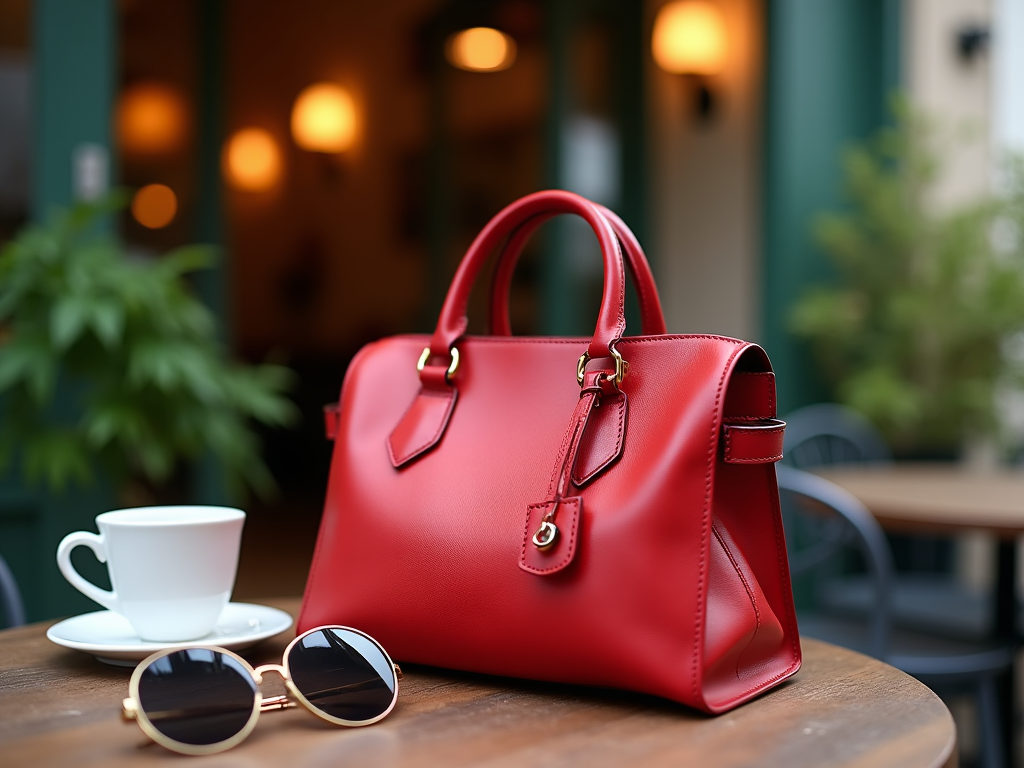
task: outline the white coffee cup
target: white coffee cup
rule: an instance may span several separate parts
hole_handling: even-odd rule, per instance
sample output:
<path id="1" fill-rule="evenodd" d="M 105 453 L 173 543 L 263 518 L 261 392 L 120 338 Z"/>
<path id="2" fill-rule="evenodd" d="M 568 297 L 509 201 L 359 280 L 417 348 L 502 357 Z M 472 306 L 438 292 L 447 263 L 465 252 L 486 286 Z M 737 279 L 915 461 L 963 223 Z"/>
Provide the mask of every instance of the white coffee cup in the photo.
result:
<path id="1" fill-rule="evenodd" d="M 144 641 L 180 642 L 198 639 L 210 634 L 229 599 L 234 585 L 245 513 L 238 509 L 208 506 L 165 506 L 123 509 L 100 514 L 96 519 L 100 534 L 83 531 L 67 534 L 57 548 L 57 566 L 70 584 L 99 604 L 124 616 Z M 71 564 L 71 551 L 80 544 L 91 548 L 99 561 L 107 563 L 113 591 L 101 589 L 81 576 Z"/>

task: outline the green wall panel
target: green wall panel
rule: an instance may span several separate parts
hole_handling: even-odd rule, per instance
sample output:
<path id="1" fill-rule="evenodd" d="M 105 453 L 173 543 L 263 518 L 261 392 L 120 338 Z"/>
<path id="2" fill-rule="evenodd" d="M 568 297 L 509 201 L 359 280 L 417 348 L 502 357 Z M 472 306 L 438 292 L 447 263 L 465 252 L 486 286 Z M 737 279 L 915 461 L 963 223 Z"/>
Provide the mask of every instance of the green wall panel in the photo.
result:
<path id="1" fill-rule="evenodd" d="M 842 206 L 841 152 L 845 146 L 872 133 L 887 120 L 888 96 L 898 83 L 900 13 L 898 0 L 770 0 L 767 5 L 767 35 L 763 255 L 763 323 L 765 343 L 778 377 L 780 413 L 829 397 L 805 348 L 787 331 L 787 318 L 791 307 L 807 285 L 828 280 L 834 276 L 826 257 L 815 246 L 811 230 L 817 213 Z"/>
<path id="2" fill-rule="evenodd" d="M 74 200 L 72 161 L 76 149 L 85 144 L 96 145 L 111 159 L 111 115 L 116 76 L 116 12 L 114 0 L 37 0 L 32 6 L 33 128 L 32 167 L 32 218 L 42 222 L 54 207 L 67 208 Z M 115 496 L 98 472 L 93 485 L 57 495 L 23 485 L 16 470 L 0 479 L 0 552 L 9 563 L 22 590 L 30 622 L 99 608 L 68 585 L 56 568 L 55 551 L 61 537 L 76 529 L 95 530 L 94 516 L 114 506 Z M 89 552 L 79 552 L 74 558 L 84 574 L 104 585 L 105 569 Z M 61 381 L 54 416 L 58 419 L 73 417 L 73 388 Z M 105 176 L 114 178 L 108 162 Z"/>
<path id="3" fill-rule="evenodd" d="M 67 207 L 73 200 L 72 159 L 75 149 L 84 144 L 95 144 L 105 148 L 111 158 L 111 117 L 116 77 L 116 17 L 114 0 L 37 0 L 33 5 L 33 76 L 34 80 L 32 213 L 35 220 L 42 220 L 53 206 Z"/>

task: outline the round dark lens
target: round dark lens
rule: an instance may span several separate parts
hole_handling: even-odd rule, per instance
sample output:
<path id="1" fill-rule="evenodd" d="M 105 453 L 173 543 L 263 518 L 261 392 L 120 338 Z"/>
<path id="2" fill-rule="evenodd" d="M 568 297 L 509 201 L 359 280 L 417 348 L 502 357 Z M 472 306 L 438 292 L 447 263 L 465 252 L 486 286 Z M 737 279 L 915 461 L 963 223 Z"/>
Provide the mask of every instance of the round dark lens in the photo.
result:
<path id="1" fill-rule="evenodd" d="M 290 676 L 295 686 L 312 706 L 332 717 L 352 722 L 362 722 L 374 719 L 388 710 L 395 697 L 396 678 L 391 664 L 375 642 L 358 633 L 338 628 L 324 628 L 302 637 L 292 648 L 287 659 Z"/>
<path id="2" fill-rule="evenodd" d="M 141 675 L 139 683 L 139 705 L 151 723 L 160 733 L 177 742 L 192 745 L 209 745 L 223 742 L 242 731 L 253 712 L 257 686 L 246 668 L 231 656 L 207 649 L 187 649 L 168 654 L 151 663 Z"/>

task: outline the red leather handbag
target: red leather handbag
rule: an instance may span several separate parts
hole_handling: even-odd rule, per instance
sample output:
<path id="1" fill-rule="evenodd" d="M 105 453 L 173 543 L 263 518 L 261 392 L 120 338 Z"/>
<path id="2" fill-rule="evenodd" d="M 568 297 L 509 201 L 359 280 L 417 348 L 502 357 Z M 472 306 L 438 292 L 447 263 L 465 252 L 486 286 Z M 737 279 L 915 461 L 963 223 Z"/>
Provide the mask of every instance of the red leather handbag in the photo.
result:
<path id="1" fill-rule="evenodd" d="M 522 198 L 499 213 L 472 243 L 454 278 L 433 336 L 398 336 L 372 343 L 360 351 L 349 367 L 336 410 L 328 411 L 328 428 L 335 441 L 324 515 L 298 626 L 299 631 L 330 622 L 354 626 L 375 636 L 399 660 L 500 675 L 629 689 L 666 697 L 709 712 L 725 712 L 796 673 L 801 659 L 773 461 L 780 459 L 784 424 L 775 420 L 775 381 L 766 354 L 755 344 L 711 335 L 667 335 L 654 281 L 638 242 L 614 214 L 572 193 L 550 190 Z M 593 339 L 512 337 L 507 320 L 507 290 L 512 268 L 526 237 L 545 219 L 564 212 L 582 216 L 598 236 L 606 272 L 602 302 Z M 465 336 L 469 292 L 486 258 L 503 243 L 492 299 L 492 336 Z M 632 269 L 640 299 L 644 335 L 623 338 L 625 265 Z"/>

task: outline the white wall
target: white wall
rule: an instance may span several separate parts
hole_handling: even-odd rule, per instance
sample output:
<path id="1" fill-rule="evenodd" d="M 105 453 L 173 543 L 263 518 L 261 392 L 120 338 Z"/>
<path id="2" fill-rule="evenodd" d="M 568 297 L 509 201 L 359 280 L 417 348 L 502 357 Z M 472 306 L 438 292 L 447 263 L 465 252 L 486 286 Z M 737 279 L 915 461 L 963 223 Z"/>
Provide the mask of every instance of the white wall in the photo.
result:
<path id="1" fill-rule="evenodd" d="M 648 77 L 650 113 L 651 242 L 644 244 L 654 264 L 669 332 L 709 332 L 756 340 L 759 333 L 759 243 L 760 153 L 763 17 L 761 0 L 720 0 L 729 39 L 728 69 L 709 81 L 717 99 L 717 112 L 708 124 L 700 124 L 693 114 L 691 84 L 652 65 Z M 648 12 L 653 16 L 663 1 L 648 0 Z"/>
<path id="2" fill-rule="evenodd" d="M 992 2 L 988 0 L 904 0 L 903 80 L 912 103 L 938 120 L 944 141 L 943 174 L 936 188 L 935 203 L 944 207 L 970 200 L 987 191 L 990 183 L 990 128 L 992 105 L 992 66 L 989 51 L 985 49 L 971 61 L 965 61 L 957 51 L 957 32 L 968 24 L 990 27 L 992 20 Z"/>

